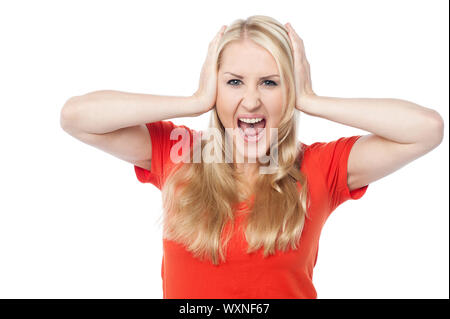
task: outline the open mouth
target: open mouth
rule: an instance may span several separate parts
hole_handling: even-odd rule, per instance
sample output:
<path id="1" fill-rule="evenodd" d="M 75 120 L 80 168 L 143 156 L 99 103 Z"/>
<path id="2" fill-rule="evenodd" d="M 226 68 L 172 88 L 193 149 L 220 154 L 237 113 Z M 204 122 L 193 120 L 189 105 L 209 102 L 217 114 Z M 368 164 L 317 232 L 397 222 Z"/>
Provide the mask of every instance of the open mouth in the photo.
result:
<path id="1" fill-rule="evenodd" d="M 252 118 L 254 119 L 239 118 L 238 121 L 238 125 L 240 133 L 244 140 L 248 142 L 254 142 L 259 140 L 263 136 L 263 132 L 266 125 L 266 119 L 264 118 Z"/>

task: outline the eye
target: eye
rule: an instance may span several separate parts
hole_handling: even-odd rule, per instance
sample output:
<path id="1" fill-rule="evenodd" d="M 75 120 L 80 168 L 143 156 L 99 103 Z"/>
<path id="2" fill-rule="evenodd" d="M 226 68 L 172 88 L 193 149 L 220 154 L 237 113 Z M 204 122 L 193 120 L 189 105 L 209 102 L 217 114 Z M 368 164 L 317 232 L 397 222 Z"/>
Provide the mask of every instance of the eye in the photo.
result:
<path id="1" fill-rule="evenodd" d="M 231 84 L 231 82 L 235 81 L 239 81 L 241 80 L 234 79 L 230 80 L 226 83 L 232 86 L 238 86 L 234 84 Z"/>
<path id="2" fill-rule="evenodd" d="M 275 82 L 271 80 L 266 80 L 262 82 L 264 83 L 268 83 L 266 82 L 271 83 L 266 86 L 275 86 L 279 85 Z M 242 82 L 240 80 L 236 79 L 232 79 L 227 82 L 227 84 L 235 87 L 239 85 L 234 84 L 230 84 L 234 81 Z"/>
<path id="3" fill-rule="evenodd" d="M 272 83 L 268 86 L 277 86 L 277 83 L 271 80 L 267 80 L 264 82 L 267 82 Z"/>

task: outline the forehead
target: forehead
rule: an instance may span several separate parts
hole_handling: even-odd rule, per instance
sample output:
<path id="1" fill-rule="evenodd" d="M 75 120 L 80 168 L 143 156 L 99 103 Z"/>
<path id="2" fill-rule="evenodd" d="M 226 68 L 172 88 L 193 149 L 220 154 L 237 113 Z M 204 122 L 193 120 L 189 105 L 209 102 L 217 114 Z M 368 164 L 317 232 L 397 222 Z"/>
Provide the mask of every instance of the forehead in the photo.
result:
<path id="1" fill-rule="evenodd" d="M 278 68 L 275 59 L 268 50 L 250 40 L 245 41 L 230 43 L 224 50 L 222 54 L 222 59 L 220 68 L 221 72 L 230 72 L 242 75 L 254 76 L 272 74 L 278 73 Z"/>

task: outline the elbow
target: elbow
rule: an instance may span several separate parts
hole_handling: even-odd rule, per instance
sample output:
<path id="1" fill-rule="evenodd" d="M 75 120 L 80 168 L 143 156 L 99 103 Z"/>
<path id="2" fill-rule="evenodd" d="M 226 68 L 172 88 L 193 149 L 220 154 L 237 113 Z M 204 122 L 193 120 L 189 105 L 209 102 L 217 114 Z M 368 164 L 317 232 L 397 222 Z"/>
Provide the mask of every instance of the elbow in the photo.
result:
<path id="1" fill-rule="evenodd" d="M 74 97 L 69 98 L 65 103 L 61 110 L 60 115 L 60 127 L 65 131 L 69 133 L 69 132 L 73 130 L 75 121 L 75 117 L 76 113 L 78 96 L 74 96 Z"/>
<path id="2" fill-rule="evenodd" d="M 444 137 L 444 121 L 442 117 L 437 111 L 434 110 L 430 113 L 432 113 L 431 119 L 432 125 L 433 134 L 432 134 L 434 141 L 434 147 L 436 147 L 440 145 Z"/>

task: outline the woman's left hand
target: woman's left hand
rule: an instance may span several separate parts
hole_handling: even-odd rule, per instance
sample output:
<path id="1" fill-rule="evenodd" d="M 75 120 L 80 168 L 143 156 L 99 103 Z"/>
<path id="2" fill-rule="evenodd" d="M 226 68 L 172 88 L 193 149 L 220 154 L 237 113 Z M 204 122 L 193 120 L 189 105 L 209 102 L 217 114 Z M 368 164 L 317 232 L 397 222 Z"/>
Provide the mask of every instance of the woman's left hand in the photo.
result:
<path id="1" fill-rule="evenodd" d="M 309 63 L 306 58 L 303 41 L 288 22 L 285 26 L 288 31 L 289 36 L 292 49 L 293 49 L 294 65 L 294 72 L 296 96 L 296 107 L 299 111 L 303 111 L 302 107 L 306 99 L 317 95 L 313 92 L 312 88 L 310 72 L 310 67 Z"/>

